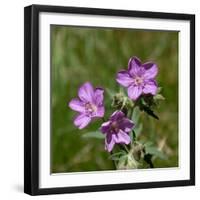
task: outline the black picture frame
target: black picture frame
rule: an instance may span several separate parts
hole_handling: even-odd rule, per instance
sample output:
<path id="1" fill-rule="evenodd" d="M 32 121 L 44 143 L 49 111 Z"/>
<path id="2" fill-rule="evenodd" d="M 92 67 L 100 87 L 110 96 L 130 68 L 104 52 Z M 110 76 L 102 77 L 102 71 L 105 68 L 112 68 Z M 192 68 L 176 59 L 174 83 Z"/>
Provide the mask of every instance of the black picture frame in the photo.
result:
<path id="1" fill-rule="evenodd" d="M 137 189 L 148 188 L 169 187 L 180 186 L 195 185 L 195 15 L 187 14 L 164 13 L 158 12 L 135 11 L 119 10 L 73 7 L 50 6 L 42 5 L 32 5 L 24 8 L 24 93 L 24 167 L 24 192 L 31 195 L 57 194 L 62 193 L 90 192 L 116 190 Z M 83 186 L 73 187 L 39 188 L 39 12 L 64 13 L 71 13 L 82 14 L 99 15 L 112 16 L 133 17 L 148 18 L 159 19 L 182 20 L 188 20 L 190 24 L 190 179 L 188 180 L 167 181 L 138 183 L 116 184 L 103 185 Z"/>

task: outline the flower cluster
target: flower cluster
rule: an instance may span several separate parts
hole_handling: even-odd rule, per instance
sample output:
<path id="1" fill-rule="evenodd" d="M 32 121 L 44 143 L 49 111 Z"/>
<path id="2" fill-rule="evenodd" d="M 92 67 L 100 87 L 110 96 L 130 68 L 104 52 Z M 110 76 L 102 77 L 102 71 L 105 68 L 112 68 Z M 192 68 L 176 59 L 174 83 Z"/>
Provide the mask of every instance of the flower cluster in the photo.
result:
<path id="1" fill-rule="evenodd" d="M 151 109 L 152 102 L 157 94 L 158 92 L 158 85 L 155 79 L 158 73 L 158 69 L 156 63 L 150 62 L 142 63 L 139 58 L 135 57 L 131 57 L 129 61 L 127 70 L 122 70 L 117 73 L 116 78 L 117 83 L 127 89 L 127 96 L 122 95 L 124 94 L 119 93 L 114 96 L 114 105 L 115 109 L 108 119 L 106 121 L 104 117 L 105 112 L 104 101 L 104 89 L 100 87 L 94 88 L 90 82 L 86 82 L 79 88 L 78 93 L 78 97 L 73 99 L 69 103 L 69 107 L 78 113 L 77 117 L 74 120 L 74 125 L 80 129 L 84 128 L 92 121 L 97 118 L 101 118 L 103 121 L 100 128 L 101 134 L 105 135 L 105 148 L 108 152 L 112 152 L 115 144 L 120 146 L 127 145 L 131 144 L 133 139 L 130 135 L 134 130 L 135 125 L 132 118 L 128 113 L 134 110 L 137 105 L 141 111 L 144 111 L 148 114 L 156 118 L 157 117 Z M 129 151 L 133 153 L 133 149 Z M 136 146 L 138 147 L 138 143 Z"/>
<path id="2" fill-rule="evenodd" d="M 105 119 L 104 94 L 104 89 L 100 87 L 94 88 L 92 84 L 89 82 L 84 83 L 78 90 L 78 97 L 73 99 L 69 103 L 69 107 L 79 113 L 74 120 L 74 125 L 80 129 L 84 128 L 95 119 L 99 118 L 103 121 L 98 131 L 93 132 L 95 137 L 98 132 L 98 138 L 105 138 L 105 150 L 111 153 L 111 157 L 117 169 L 121 169 L 146 168 L 146 163 L 150 168 L 154 167 L 151 159 L 157 152 L 157 156 L 164 157 L 155 147 L 148 148 L 144 143 L 139 141 L 137 137 L 142 126 L 143 125 L 137 122 L 141 112 L 144 112 L 155 119 L 159 119 L 157 115 L 153 112 L 153 107 L 157 105 L 160 100 L 164 100 L 164 97 L 160 94 L 161 88 L 159 88 L 155 79 L 158 73 L 158 69 L 156 63 L 150 62 L 142 63 L 138 57 L 131 57 L 128 63 L 128 69 L 119 71 L 116 76 L 116 82 L 126 90 L 126 93 L 122 92 L 119 92 L 112 96 L 113 100 L 111 105 L 114 109 L 113 112 L 107 120 Z"/>

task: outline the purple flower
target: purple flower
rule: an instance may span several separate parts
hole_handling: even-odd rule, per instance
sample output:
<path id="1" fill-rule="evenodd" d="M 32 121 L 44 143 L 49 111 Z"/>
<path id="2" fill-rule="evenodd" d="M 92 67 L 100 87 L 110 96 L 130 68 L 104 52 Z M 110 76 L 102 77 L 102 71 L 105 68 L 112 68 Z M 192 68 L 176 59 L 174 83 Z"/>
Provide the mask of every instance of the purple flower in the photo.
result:
<path id="1" fill-rule="evenodd" d="M 80 129 L 82 129 L 88 125 L 92 119 L 92 118 L 103 117 L 105 111 L 103 103 L 104 95 L 103 96 L 104 90 L 101 88 L 95 88 L 95 90 L 91 84 L 92 83 L 86 82 L 79 88 L 78 94 L 78 98 L 75 98 L 70 101 L 69 106 L 72 110 L 79 112 L 79 115 L 75 118 L 74 123 L 74 125 L 78 127 Z"/>
<path id="2" fill-rule="evenodd" d="M 124 113 L 120 111 L 115 111 L 111 116 L 109 119 L 109 121 L 105 122 L 101 125 L 101 132 L 105 134 L 106 134 L 105 143 L 105 148 L 108 152 L 112 151 L 113 147 L 114 147 L 115 143 L 125 144 L 129 144 L 131 141 L 129 134 L 134 125 L 134 124 L 130 119 L 126 118 Z"/>
<path id="3" fill-rule="evenodd" d="M 152 62 L 149 62 L 142 64 L 140 60 L 136 57 L 132 57 L 129 61 L 128 65 L 128 69 L 127 71 L 125 70 L 118 72 L 116 80 L 119 84 L 127 88 L 128 92 L 128 95 L 131 99 L 136 100 L 143 94 L 150 94 L 155 95 L 157 91 L 158 86 L 155 80 L 155 78 L 158 72 L 158 69 L 156 64 Z"/>

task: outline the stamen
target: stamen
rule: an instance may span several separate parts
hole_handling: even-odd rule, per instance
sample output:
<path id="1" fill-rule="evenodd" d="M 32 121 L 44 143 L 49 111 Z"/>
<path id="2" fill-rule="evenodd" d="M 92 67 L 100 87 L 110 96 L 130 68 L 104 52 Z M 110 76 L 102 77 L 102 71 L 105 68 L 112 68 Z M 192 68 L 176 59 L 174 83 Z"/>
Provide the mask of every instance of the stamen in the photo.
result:
<path id="1" fill-rule="evenodd" d="M 143 78 L 138 76 L 139 77 L 134 78 L 136 86 L 137 85 L 139 85 L 143 83 Z"/>
<path id="2" fill-rule="evenodd" d="M 112 121 L 111 128 L 113 131 L 118 132 L 119 129 L 118 124 L 118 123 L 114 121 L 113 123 Z"/>
<path id="3" fill-rule="evenodd" d="M 85 104 L 85 108 L 87 112 L 92 113 L 97 111 L 97 107 L 93 104 L 89 102 Z"/>

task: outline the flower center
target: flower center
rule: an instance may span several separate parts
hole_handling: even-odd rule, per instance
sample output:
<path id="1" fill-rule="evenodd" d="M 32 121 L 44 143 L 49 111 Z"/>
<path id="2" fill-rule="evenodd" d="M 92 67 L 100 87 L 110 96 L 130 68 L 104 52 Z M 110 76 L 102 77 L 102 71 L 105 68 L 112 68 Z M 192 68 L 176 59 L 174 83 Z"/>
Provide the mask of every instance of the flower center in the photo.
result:
<path id="1" fill-rule="evenodd" d="M 119 127 L 117 122 L 112 122 L 111 126 L 111 130 L 115 131 L 116 132 L 120 131 L 119 130 Z"/>
<path id="2" fill-rule="evenodd" d="M 137 85 L 141 85 L 143 82 L 143 78 L 138 76 L 134 78 L 135 84 Z"/>
<path id="3" fill-rule="evenodd" d="M 85 108 L 87 112 L 92 113 L 97 111 L 97 107 L 93 104 L 89 102 L 85 104 Z"/>

